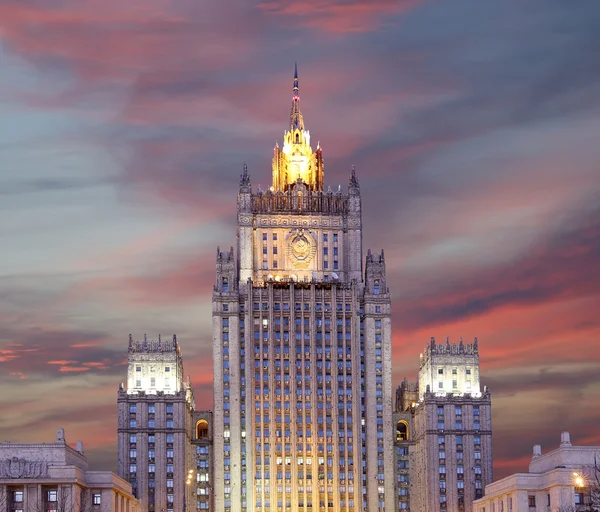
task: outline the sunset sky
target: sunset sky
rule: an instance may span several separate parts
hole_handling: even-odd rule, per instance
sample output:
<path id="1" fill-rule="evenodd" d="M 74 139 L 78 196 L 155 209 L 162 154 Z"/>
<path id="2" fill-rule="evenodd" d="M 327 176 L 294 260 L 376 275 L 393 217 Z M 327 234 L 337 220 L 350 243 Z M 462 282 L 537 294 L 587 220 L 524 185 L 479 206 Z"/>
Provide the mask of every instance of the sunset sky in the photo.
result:
<path id="1" fill-rule="evenodd" d="M 492 392 L 495 479 L 527 468 L 535 442 L 547 450 L 558 446 L 561 431 L 570 430 L 574 444 L 600 444 L 600 49 L 599 0 L 436 0 L 295 0 L 0 0 L 0 439 L 20 442 L 53 441 L 57 427 L 64 427 L 70 444 L 81 438 L 93 468 L 116 470 L 116 401 L 118 384 L 126 379 L 127 336 L 178 336 L 200 408 L 212 408 L 211 300 L 216 248 L 235 245 L 236 196 L 242 165 L 247 162 L 254 186 L 270 184 L 272 148 L 288 124 L 294 62 L 298 62 L 302 111 L 313 141 L 323 147 L 326 185 L 346 186 L 351 166 L 355 164 L 363 195 L 364 249 L 385 250 L 393 310 L 394 389 L 405 376 L 415 380 L 420 353 L 431 338 L 479 340 L 483 382 Z"/>

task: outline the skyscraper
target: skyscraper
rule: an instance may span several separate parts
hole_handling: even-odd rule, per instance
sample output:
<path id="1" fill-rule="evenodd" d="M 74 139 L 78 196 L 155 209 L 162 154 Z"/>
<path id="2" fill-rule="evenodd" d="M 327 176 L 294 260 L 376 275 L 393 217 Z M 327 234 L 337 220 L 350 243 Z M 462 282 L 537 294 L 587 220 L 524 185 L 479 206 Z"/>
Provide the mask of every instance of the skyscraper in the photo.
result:
<path id="1" fill-rule="evenodd" d="M 195 480 L 196 460 L 192 447 L 194 398 L 189 379 L 185 382 L 181 352 L 175 336 L 170 340 L 148 341 L 145 336 L 143 342 L 133 340 L 130 335 L 128 354 L 128 371 L 127 388 L 121 386 L 118 392 L 118 475 L 130 482 L 135 495 L 141 502 L 142 510 L 150 512 L 169 512 L 196 509 L 196 500 L 192 498 L 195 486 L 185 484 L 192 476 Z"/>
<path id="2" fill-rule="evenodd" d="M 325 188 L 323 152 L 319 144 L 314 152 L 301 112 L 297 69 L 293 81 L 291 114 L 281 147 L 275 145 L 272 166 L 272 186 L 267 190 L 253 190 L 248 169 L 244 166 L 238 193 L 237 252 L 217 250 L 216 277 L 213 298 L 214 404 L 213 418 L 214 480 L 214 511 L 219 512 L 262 512 L 280 510 L 325 511 L 394 510 L 392 397 L 390 295 L 387 287 L 384 255 L 368 253 L 363 261 L 361 191 L 353 168 L 346 191 Z"/>

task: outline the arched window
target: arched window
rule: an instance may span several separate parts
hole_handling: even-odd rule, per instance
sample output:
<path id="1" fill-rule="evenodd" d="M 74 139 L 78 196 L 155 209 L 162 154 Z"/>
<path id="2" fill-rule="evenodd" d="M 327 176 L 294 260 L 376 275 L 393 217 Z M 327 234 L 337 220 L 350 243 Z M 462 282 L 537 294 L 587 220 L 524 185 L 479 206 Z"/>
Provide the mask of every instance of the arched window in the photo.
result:
<path id="1" fill-rule="evenodd" d="M 296 133 L 296 143 L 299 143 L 299 133 Z"/>
<path id="2" fill-rule="evenodd" d="M 409 431 L 408 430 L 408 425 L 406 421 L 402 420 L 401 420 L 397 422 L 396 436 L 396 440 L 399 441 L 404 441 L 408 440 Z"/>
<path id="3" fill-rule="evenodd" d="M 197 422 L 196 427 L 196 438 L 199 439 L 207 439 L 209 436 L 209 426 L 207 421 L 203 419 L 202 419 Z"/>
<path id="4" fill-rule="evenodd" d="M 227 292 L 229 291 L 228 278 L 224 277 L 222 279 L 222 290 L 223 292 Z"/>
<path id="5" fill-rule="evenodd" d="M 379 279 L 375 279 L 374 282 L 374 289 L 373 293 L 376 295 L 380 294 L 380 281 Z"/>

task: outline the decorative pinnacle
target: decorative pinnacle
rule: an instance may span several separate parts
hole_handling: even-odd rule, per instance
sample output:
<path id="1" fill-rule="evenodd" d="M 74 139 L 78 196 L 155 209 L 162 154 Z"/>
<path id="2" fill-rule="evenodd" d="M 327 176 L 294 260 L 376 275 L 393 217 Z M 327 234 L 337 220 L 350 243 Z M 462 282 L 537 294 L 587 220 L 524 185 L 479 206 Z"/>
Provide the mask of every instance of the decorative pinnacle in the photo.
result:
<path id="1" fill-rule="evenodd" d="M 351 174 L 350 178 L 349 183 L 351 187 L 358 187 L 359 185 L 358 180 L 356 176 L 356 170 L 354 164 L 352 167 Z"/>
<path id="2" fill-rule="evenodd" d="M 248 168 L 246 163 L 244 163 L 243 170 L 243 172 L 240 177 L 240 186 L 249 186 L 250 184 L 250 177 L 248 172 Z"/>

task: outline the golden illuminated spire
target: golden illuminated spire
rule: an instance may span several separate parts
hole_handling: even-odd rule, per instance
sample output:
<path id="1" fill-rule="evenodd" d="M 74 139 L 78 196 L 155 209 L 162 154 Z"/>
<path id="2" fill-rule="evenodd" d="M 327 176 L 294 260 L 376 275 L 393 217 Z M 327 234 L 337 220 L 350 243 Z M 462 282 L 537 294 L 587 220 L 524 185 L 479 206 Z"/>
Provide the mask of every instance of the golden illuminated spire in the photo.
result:
<path id="1" fill-rule="evenodd" d="M 293 94 L 289 130 L 284 131 L 284 140 L 281 148 L 276 143 L 272 165 L 273 179 L 273 190 L 278 191 L 285 191 L 299 180 L 314 191 L 323 190 L 323 164 L 322 151 L 319 144 L 314 154 L 310 145 L 310 132 L 305 129 L 302 115 L 300 109 L 299 84 L 297 65 L 295 65 L 293 84 Z"/>

